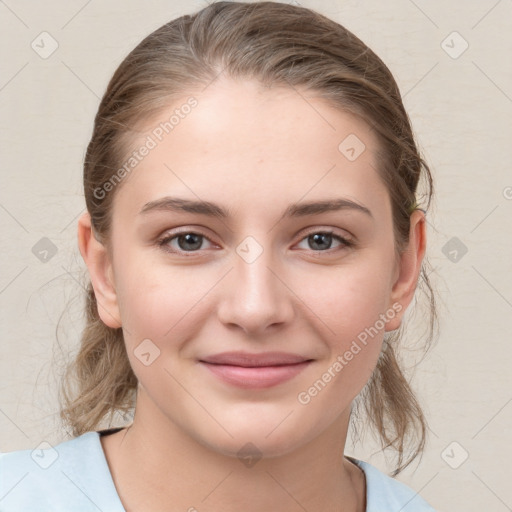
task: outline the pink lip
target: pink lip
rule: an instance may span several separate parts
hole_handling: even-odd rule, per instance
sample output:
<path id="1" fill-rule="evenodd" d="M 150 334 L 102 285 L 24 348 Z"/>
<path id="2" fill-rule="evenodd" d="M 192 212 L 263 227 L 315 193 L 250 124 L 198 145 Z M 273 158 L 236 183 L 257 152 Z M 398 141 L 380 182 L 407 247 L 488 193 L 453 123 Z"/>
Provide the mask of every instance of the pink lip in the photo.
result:
<path id="1" fill-rule="evenodd" d="M 312 360 L 298 355 L 279 352 L 271 352 L 255 354 L 240 352 L 226 352 L 204 358 L 199 361 L 215 375 L 229 384 L 244 388 L 260 389 L 275 386 L 292 378 L 305 369 Z"/>

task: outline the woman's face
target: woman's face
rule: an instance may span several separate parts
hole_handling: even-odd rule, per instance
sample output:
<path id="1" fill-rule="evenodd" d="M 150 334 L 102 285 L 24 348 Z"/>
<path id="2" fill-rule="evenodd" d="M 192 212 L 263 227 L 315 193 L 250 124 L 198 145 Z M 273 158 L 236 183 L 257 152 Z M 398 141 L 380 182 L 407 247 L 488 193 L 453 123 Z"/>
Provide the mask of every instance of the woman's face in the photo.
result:
<path id="1" fill-rule="evenodd" d="M 206 446 L 226 454 L 236 454 L 248 441 L 269 456 L 285 453 L 329 431 L 338 432 L 345 425 L 352 400 L 366 384 L 376 364 L 385 331 L 396 328 L 407 305 L 400 283 L 400 265 L 395 252 L 390 197 L 378 174 L 377 139 L 363 121 L 333 108 L 311 94 L 289 88 L 265 88 L 254 82 L 223 79 L 195 95 L 192 108 L 184 108 L 188 95 L 148 122 L 146 132 L 132 143 L 138 162 L 115 192 L 112 227 L 112 295 L 101 299 L 100 315 L 107 325 L 123 327 L 128 356 L 140 384 L 136 412 L 144 422 L 175 428 Z"/>

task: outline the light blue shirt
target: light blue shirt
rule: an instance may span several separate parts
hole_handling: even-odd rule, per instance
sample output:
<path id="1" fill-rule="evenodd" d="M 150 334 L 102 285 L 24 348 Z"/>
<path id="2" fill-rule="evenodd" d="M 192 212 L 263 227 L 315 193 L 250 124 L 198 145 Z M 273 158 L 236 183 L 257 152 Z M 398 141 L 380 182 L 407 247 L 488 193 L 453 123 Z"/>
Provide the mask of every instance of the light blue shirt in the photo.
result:
<path id="1" fill-rule="evenodd" d="M 109 432 L 119 429 L 109 429 L 105 431 L 92 431 L 52 447 L 44 444 L 34 450 L 29 449 L 0 453 L 0 512 L 126 512 L 117 493 L 100 440 L 100 432 Z M 351 461 L 357 464 L 364 472 L 366 478 L 367 498 L 366 512 L 436 512 L 419 495 L 406 485 L 386 475 L 368 463 L 349 457 Z M 201 511 L 201 506 L 197 503 L 197 510 Z"/>

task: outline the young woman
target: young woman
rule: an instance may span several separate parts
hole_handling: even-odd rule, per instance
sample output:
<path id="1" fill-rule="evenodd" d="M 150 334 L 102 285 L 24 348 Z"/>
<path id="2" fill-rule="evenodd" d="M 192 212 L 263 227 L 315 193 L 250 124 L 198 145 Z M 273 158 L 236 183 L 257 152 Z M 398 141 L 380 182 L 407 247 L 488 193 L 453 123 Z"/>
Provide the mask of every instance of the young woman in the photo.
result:
<path id="1" fill-rule="evenodd" d="M 270 2 L 253 3 L 219 2 L 162 26 L 139 44 L 118 67 L 99 106 L 83 169 L 87 211 L 78 222 L 78 242 L 91 279 L 87 299 L 87 323 L 76 360 L 64 385 L 62 416 L 76 436 L 57 445 L 1 454 L 0 511 L 105 511 L 269 511 L 417 512 L 434 510 L 413 490 L 362 461 L 343 454 L 356 397 L 381 438 L 398 456 L 394 476 L 422 452 L 425 441 L 425 418 L 396 360 L 403 318 L 420 281 L 434 302 L 425 270 L 425 212 L 418 203 L 418 181 L 424 177 L 428 186 L 426 210 L 432 189 L 430 171 L 419 154 L 396 83 L 387 67 L 364 43 L 340 25 L 306 8 Z M 100 423 L 115 412 L 135 410 L 133 420 L 127 426 L 98 430 Z"/>

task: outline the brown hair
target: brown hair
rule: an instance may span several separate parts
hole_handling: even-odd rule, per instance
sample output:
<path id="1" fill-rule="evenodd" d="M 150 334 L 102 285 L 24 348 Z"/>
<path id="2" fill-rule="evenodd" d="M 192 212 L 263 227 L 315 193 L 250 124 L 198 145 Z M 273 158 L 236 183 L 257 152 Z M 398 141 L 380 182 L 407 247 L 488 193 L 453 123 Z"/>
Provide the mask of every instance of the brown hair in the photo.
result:
<path id="1" fill-rule="evenodd" d="M 233 78 L 254 78 L 266 85 L 276 84 L 313 91 L 335 107 L 358 115 L 374 129 L 380 142 L 380 175 L 387 187 L 391 198 L 397 254 L 407 245 L 411 214 L 418 206 L 417 188 L 421 176 L 425 179 L 428 209 L 432 194 L 432 177 L 416 146 L 410 122 L 402 102 L 398 87 L 390 71 L 376 54 L 343 26 L 307 8 L 272 2 L 245 3 L 235 2 L 216 2 L 192 15 L 186 15 L 167 23 L 146 37 L 124 60 L 115 72 L 100 103 L 84 162 L 84 189 L 86 202 L 96 237 L 108 245 L 114 193 L 119 187 L 102 197 L 95 193 L 119 169 L 129 149 L 130 135 L 150 116 L 169 104 L 173 98 L 209 84 L 222 72 Z M 60 416 L 76 436 L 96 428 L 107 415 L 119 411 L 131 411 L 135 403 L 137 380 L 129 364 L 121 329 L 108 328 L 100 319 L 93 289 L 89 282 L 86 299 L 87 321 L 76 358 L 66 371 L 61 390 L 63 406 Z M 368 417 L 380 436 L 383 447 L 393 447 L 398 455 L 395 476 L 423 451 L 426 435 L 426 421 L 412 390 L 398 363 L 397 354 L 403 328 L 399 328 L 385 337 L 382 351 L 374 373 L 361 394 Z M 419 282 L 428 299 L 429 327 L 424 346 L 427 350 L 432 340 L 436 322 L 435 300 L 424 260 Z M 410 450 L 410 457 L 404 462 L 405 452 Z"/>

